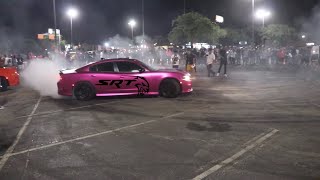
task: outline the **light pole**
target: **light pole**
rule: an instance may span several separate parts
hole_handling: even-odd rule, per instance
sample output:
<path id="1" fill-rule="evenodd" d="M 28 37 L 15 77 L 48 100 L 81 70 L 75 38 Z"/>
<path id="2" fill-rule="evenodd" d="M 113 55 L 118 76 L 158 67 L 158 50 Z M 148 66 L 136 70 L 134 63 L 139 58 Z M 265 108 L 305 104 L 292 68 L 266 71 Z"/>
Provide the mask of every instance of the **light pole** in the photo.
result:
<path id="1" fill-rule="evenodd" d="M 252 0 L 252 43 L 255 44 L 255 32 L 254 19 L 255 5 L 255 0 Z"/>
<path id="2" fill-rule="evenodd" d="M 70 18 L 71 32 L 70 30 L 71 36 L 71 40 L 70 44 L 71 42 L 71 47 L 73 47 L 73 19 L 78 16 L 78 11 L 76 10 L 77 9 L 71 8 L 67 11 L 67 14 Z"/>
<path id="3" fill-rule="evenodd" d="M 143 40 L 144 40 L 145 34 L 145 23 L 144 25 L 145 21 L 144 17 L 145 19 L 144 14 L 144 0 L 142 0 L 142 28 L 143 34 L 142 32 L 143 36 Z"/>
<path id="4" fill-rule="evenodd" d="M 56 31 L 57 27 L 56 12 L 56 4 L 55 0 L 53 0 L 53 6 L 54 20 L 54 30 L 55 44 L 56 49 L 57 49 L 57 47 L 60 52 L 60 48 L 58 48 L 59 46 L 57 42 L 57 32 Z"/>
<path id="5" fill-rule="evenodd" d="M 131 28 L 132 36 L 132 40 L 134 40 L 134 36 L 133 29 L 135 27 L 136 23 L 136 21 L 132 19 L 133 20 L 130 20 L 128 24 Z"/>
<path id="6" fill-rule="evenodd" d="M 264 29 L 265 25 L 265 19 L 269 17 L 271 14 L 271 12 L 267 10 L 263 9 L 259 9 L 256 13 L 256 17 L 260 19 L 262 19 L 263 27 Z"/>

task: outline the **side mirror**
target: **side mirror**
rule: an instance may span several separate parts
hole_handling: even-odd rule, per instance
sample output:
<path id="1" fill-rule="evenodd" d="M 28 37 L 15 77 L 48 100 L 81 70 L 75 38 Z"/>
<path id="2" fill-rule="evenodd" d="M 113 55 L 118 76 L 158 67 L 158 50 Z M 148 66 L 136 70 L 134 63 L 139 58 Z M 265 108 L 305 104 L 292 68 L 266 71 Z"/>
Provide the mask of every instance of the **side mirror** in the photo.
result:
<path id="1" fill-rule="evenodd" d="M 143 68 L 139 69 L 140 74 L 141 73 L 144 73 L 146 71 L 144 70 L 146 69 Z"/>

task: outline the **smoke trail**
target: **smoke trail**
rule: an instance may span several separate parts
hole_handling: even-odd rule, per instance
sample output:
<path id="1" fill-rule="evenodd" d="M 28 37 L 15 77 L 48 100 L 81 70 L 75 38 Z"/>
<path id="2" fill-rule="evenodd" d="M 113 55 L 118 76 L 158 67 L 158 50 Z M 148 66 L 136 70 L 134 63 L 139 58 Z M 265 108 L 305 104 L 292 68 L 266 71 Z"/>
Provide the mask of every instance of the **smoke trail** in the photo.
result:
<path id="1" fill-rule="evenodd" d="M 46 59 L 34 59 L 36 60 L 31 60 L 31 61 L 28 66 L 24 69 L 22 73 L 21 72 L 22 84 L 23 86 L 31 88 L 36 91 L 40 93 L 41 96 L 49 96 L 55 98 L 61 98 L 58 94 L 57 83 L 59 79 L 59 70 L 63 69 L 64 65 L 59 62 L 63 62 L 60 60 L 53 61 Z"/>
<path id="2" fill-rule="evenodd" d="M 317 32 L 320 32 L 320 4 L 313 9 L 312 14 L 310 18 L 303 19 L 302 28 L 304 32 L 306 32 L 312 36 L 310 37 L 308 37 L 308 39 L 312 39 L 316 41 L 318 43 L 320 43 L 320 34 Z"/>
<path id="3" fill-rule="evenodd" d="M 50 96 L 56 98 L 58 97 L 57 90 L 57 86 L 56 84 L 58 80 L 58 72 L 59 68 L 56 64 L 51 61 L 47 60 L 42 60 L 38 59 L 36 60 L 32 60 L 28 66 L 21 74 L 22 79 L 23 81 L 23 85 L 39 92 L 41 96 Z"/>

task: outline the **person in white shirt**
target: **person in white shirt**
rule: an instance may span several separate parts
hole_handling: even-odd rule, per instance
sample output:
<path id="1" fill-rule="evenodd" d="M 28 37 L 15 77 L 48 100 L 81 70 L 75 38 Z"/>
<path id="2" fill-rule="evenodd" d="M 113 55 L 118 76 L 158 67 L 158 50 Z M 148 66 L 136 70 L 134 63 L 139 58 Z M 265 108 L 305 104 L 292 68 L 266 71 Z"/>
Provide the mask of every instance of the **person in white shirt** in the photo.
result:
<path id="1" fill-rule="evenodd" d="M 235 64 L 236 53 L 234 49 L 231 49 L 229 52 L 229 60 L 231 64 Z"/>
<path id="2" fill-rule="evenodd" d="M 171 57 L 172 63 L 172 68 L 177 69 L 179 68 L 180 58 L 180 57 L 177 51 L 174 51 L 174 53 Z"/>
<path id="3" fill-rule="evenodd" d="M 212 76 L 211 75 L 211 73 L 214 77 L 216 73 L 212 70 L 213 64 L 215 63 L 216 59 L 215 54 L 214 54 L 212 49 L 210 48 L 207 55 L 206 54 L 207 60 L 206 65 L 207 63 L 208 77 Z"/>

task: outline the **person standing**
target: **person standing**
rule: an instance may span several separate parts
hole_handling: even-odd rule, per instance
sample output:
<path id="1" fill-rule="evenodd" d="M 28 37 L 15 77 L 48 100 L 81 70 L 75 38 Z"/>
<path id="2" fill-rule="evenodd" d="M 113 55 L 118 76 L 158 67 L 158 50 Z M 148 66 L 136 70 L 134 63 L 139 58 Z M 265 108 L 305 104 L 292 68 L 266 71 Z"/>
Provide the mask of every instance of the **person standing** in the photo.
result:
<path id="1" fill-rule="evenodd" d="M 279 63 L 284 64 L 286 64 L 285 57 L 285 49 L 283 48 L 281 48 L 278 52 L 277 54 Z"/>
<path id="2" fill-rule="evenodd" d="M 196 59 L 196 56 L 192 53 L 190 49 L 187 50 L 186 59 L 186 71 L 190 73 L 194 72 L 193 71 Z"/>
<path id="3" fill-rule="evenodd" d="M 213 65 L 216 60 L 216 58 L 215 54 L 214 54 L 212 49 L 210 47 L 208 54 L 206 56 L 207 60 L 206 64 L 207 62 L 208 77 L 210 77 L 212 73 L 213 76 L 215 76 L 216 73 L 212 70 Z"/>
<path id="4" fill-rule="evenodd" d="M 225 49 L 226 48 L 221 48 L 219 52 L 220 56 L 220 66 L 218 71 L 217 76 L 219 76 L 221 71 L 222 66 L 224 66 L 224 76 L 227 77 L 227 53 Z"/>
<path id="5" fill-rule="evenodd" d="M 24 67 L 23 68 L 24 60 L 20 54 L 19 54 L 17 58 L 17 65 L 19 70 L 22 70 Z"/>
<path id="6" fill-rule="evenodd" d="M 235 65 L 236 63 L 236 51 L 234 49 L 230 49 L 229 53 L 229 57 L 230 63 L 231 64 Z"/>
<path id="7" fill-rule="evenodd" d="M 175 50 L 173 55 L 171 57 L 172 64 L 172 68 L 177 69 L 179 68 L 180 61 L 180 57 L 177 51 Z"/>

